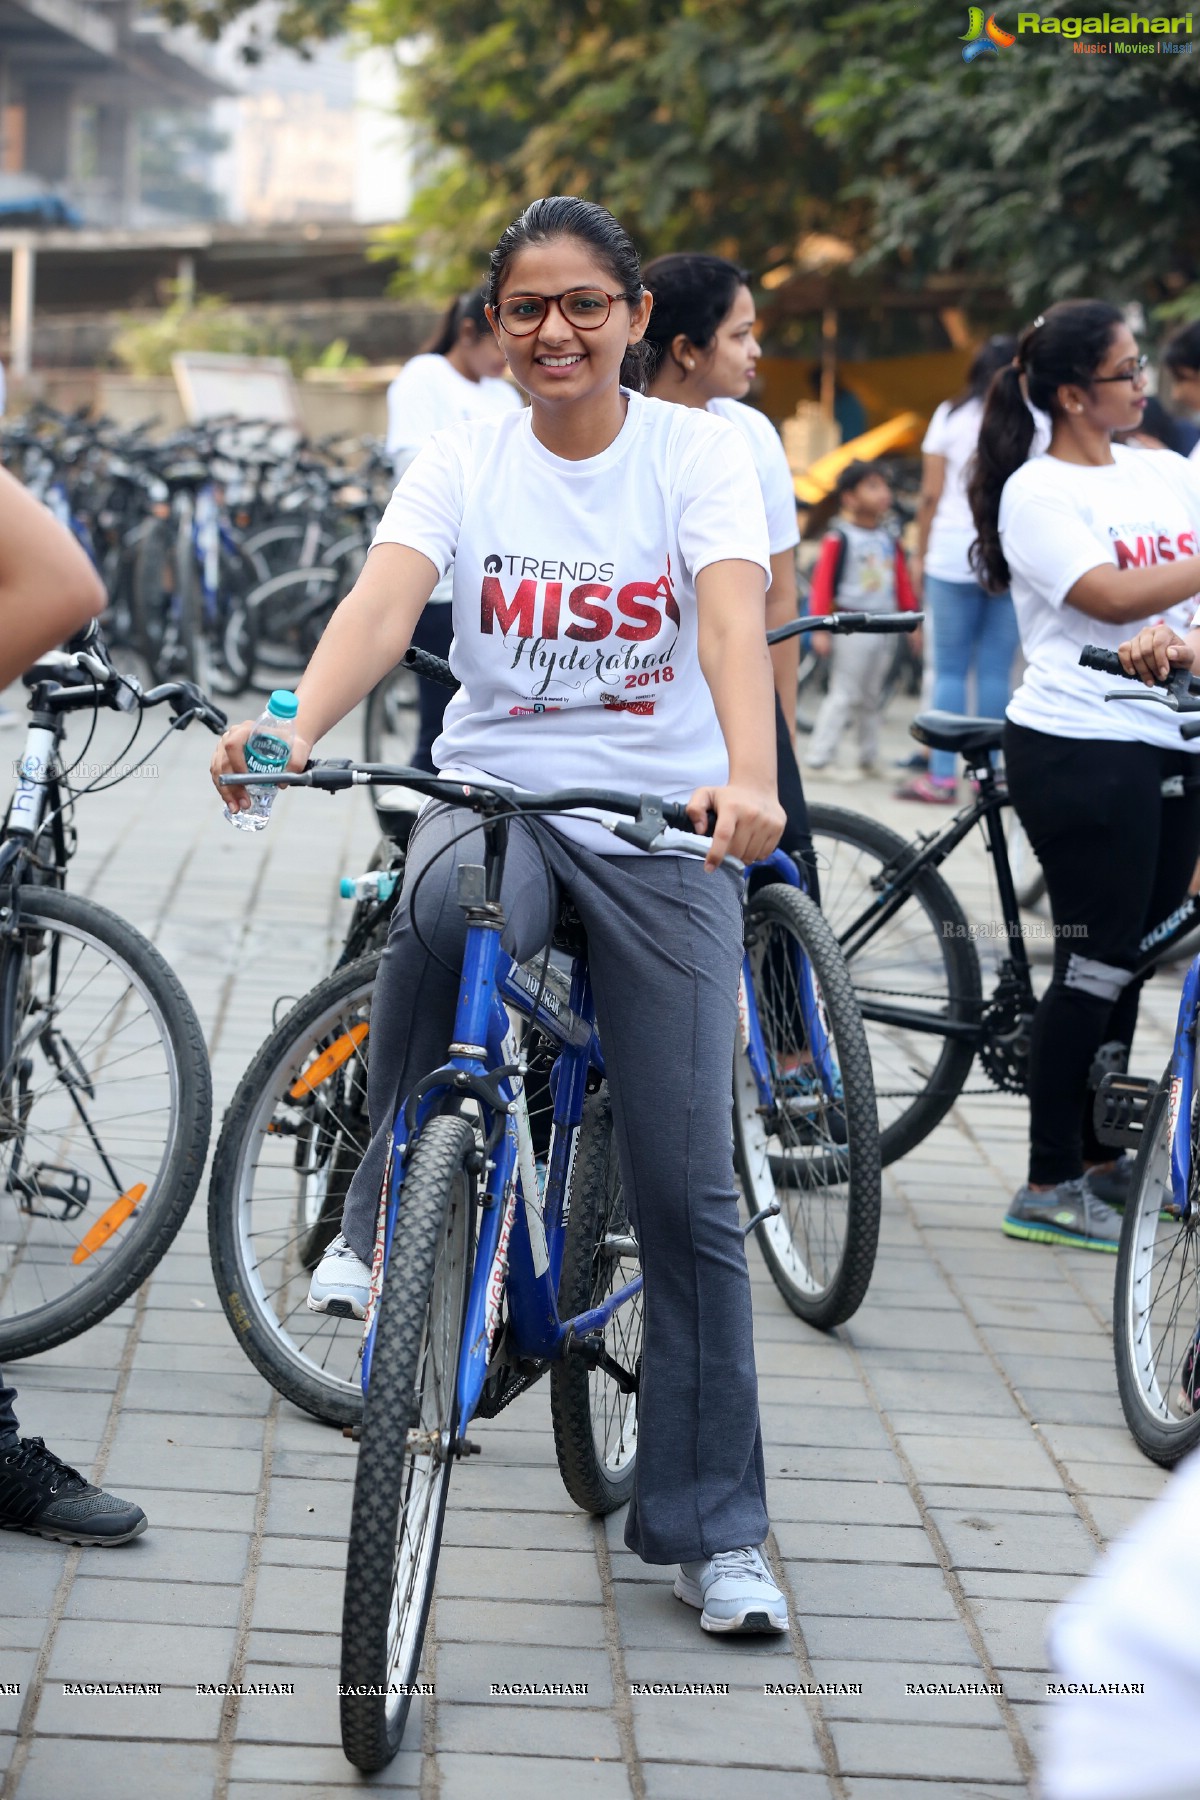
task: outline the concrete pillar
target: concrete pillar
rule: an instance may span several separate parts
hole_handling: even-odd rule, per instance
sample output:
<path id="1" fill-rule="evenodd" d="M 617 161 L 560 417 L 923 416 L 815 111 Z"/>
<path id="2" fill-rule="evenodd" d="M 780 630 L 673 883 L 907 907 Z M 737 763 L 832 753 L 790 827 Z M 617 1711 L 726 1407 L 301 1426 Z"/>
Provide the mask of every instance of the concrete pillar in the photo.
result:
<path id="1" fill-rule="evenodd" d="M 96 127 L 97 173 L 104 183 L 112 210 L 111 223 L 118 225 L 130 224 L 139 198 L 138 139 L 136 114 L 126 106 L 115 104 L 98 106 Z"/>
<path id="2" fill-rule="evenodd" d="M 27 379 L 31 371 L 35 275 L 35 252 L 33 239 L 16 245 L 12 252 L 10 327 L 10 373 L 18 381 Z"/>
<path id="3" fill-rule="evenodd" d="M 25 140 L 25 168 L 55 184 L 68 184 L 73 180 L 78 164 L 78 112 L 73 85 L 61 82 L 40 84 L 25 82 L 26 131 Z"/>

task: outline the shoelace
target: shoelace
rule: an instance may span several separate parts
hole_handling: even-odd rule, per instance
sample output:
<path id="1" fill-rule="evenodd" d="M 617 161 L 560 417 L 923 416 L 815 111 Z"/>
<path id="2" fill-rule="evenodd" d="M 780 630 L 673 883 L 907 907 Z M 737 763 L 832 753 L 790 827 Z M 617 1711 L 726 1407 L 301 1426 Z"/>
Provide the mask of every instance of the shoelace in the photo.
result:
<path id="1" fill-rule="evenodd" d="M 19 1471 L 51 1476 L 47 1491 L 53 1497 L 61 1485 L 75 1482 L 82 1486 L 87 1486 L 85 1478 L 75 1469 L 49 1450 L 41 1437 L 20 1440 L 19 1448 L 5 1459 L 11 1468 Z"/>
<path id="2" fill-rule="evenodd" d="M 728 1573 L 751 1577 L 774 1586 L 773 1579 L 765 1568 L 757 1550 L 751 1547 L 744 1547 L 733 1550 L 716 1553 L 710 1559 L 713 1569 L 719 1573 Z"/>

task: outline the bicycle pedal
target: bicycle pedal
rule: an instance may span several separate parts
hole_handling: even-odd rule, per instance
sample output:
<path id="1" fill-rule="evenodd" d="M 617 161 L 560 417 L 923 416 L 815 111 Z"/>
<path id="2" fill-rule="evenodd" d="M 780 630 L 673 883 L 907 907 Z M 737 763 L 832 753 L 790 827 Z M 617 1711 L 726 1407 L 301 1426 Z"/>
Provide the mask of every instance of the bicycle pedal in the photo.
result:
<path id="1" fill-rule="evenodd" d="M 362 1429 L 361 1421 L 353 1424 L 347 1425 L 342 1428 L 342 1436 L 357 1442 L 361 1441 Z"/>
<path id="2" fill-rule="evenodd" d="M 1093 1106 L 1093 1123 L 1097 1138 L 1106 1147 L 1135 1149 L 1139 1147 L 1149 1105 L 1158 1087 L 1158 1082 L 1113 1071 L 1103 1077 L 1096 1090 Z"/>

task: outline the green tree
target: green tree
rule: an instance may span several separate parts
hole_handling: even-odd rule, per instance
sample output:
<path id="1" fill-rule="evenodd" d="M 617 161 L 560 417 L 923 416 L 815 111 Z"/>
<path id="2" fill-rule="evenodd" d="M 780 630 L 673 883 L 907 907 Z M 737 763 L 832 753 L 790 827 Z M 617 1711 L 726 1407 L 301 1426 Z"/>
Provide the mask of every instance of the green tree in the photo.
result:
<path id="1" fill-rule="evenodd" d="M 385 242 L 402 264 L 401 284 L 446 293 L 477 276 L 483 256 L 520 205 L 539 192 L 582 192 L 611 206 L 648 250 L 703 243 L 762 269 L 789 261 L 804 232 L 831 230 L 854 244 L 863 270 L 916 286 L 934 272 L 972 275 L 1006 288 L 1018 309 L 1081 290 L 1159 303 L 1200 278 L 1200 55 L 1083 56 L 1063 37 L 1022 34 L 1013 47 L 965 66 L 958 45 L 968 10 L 929 5 L 927 0 L 852 0 L 839 11 L 803 0 L 495 0 L 485 12 L 472 0 L 339 0 L 286 0 L 279 30 L 292 41 L 347 24 L 373 45 L 403 46 L 403 110 L 415 126 L 424 161 L 417 200 Z M 248 0 L 168 0 L 175 9 L 216 33 Z M 1078 16 L 1085 0 L 1040 4 L 1040 16 Z M 1152 0 L 1139 13 L 1165 17 L 1169 8 Z"/>

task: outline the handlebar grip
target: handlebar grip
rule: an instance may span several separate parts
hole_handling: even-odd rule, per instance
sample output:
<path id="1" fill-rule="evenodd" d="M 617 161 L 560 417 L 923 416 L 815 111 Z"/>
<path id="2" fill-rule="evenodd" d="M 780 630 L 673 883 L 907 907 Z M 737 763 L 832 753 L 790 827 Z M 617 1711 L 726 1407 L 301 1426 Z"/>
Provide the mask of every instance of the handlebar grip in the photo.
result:
<path id="1" fill-rule="evenodd" d="M 1192 741 L 1200 736 L 1200 718 L 1193 718 L 1182 723 L 1179 728 L 1181 738 L 1186 741 Z"/>
<path id="2" fill-rule="evenodd" d="M 403 665 L 412 669 L 421 677 L 451 688 L 457 690 L 460 684 L 445 660 L 413 645 L 405 654 L 401 660 Z"/>
<path id="3" fill-rule="evenodd" d="M 1117 653 L 1111 650 L 1093 645 L 1085 645 L 1079 655 L 1079 665 L 1105 674 L 1136 680 L 1138 678 L 1129 676 L 1123 666 Z"/>
<path id="4" fill-rule="evenodd" d="M 696 834 L 696 829 L 684 804 L 666 802 L 663 806 L 663 818 L 668 826 L 692 834 Z M 712 836 L 717 827 L 717 816 L 711 809 L 707 814 L 705 829 L 698 835 Z"/>

